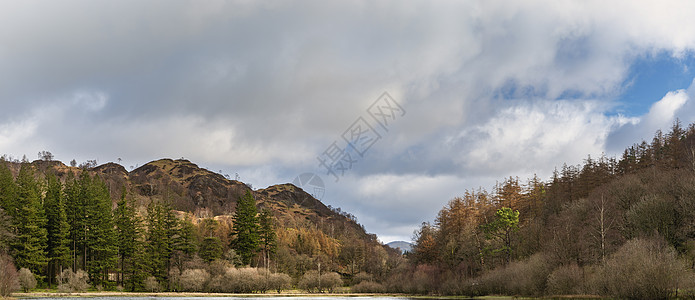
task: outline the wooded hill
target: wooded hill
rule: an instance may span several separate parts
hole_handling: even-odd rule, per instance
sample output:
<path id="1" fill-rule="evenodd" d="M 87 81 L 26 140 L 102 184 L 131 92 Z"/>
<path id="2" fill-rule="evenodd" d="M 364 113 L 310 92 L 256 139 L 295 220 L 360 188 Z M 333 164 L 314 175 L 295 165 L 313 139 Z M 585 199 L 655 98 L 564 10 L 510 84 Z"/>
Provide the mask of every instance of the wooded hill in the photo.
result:
<path id="1" fill-rule="evenodd" d="M 654 299 L 674 296 L 678 290 L 692 286 L 692 269 L 695 264 L 695 125 L 684 128 L 677 121 L 668 133 L 657 132 L 651 142 L 641 142 L 626 149 L 620 158 L 600 157 L 587 157 L 583 164 L 575 166 L 564 165 L 547 183 L 536 177 L 524 182 L 513 176 L 499 183 L 489 192 L 482 189 L 464 191 L 462 196 L 451 200 L 439 213 L 433 223 L 424 223 L 416 233 L 416 244 L 411 258 L 413 263 L 409 271 L 401 273 L 399 282 L 410 283 L 397 287 L 404 291 L 436 291 L 449 294 L 509 294 L 513 295 L 596 294 L 632 298 Z"/>
<path id="2" fill-rule="evenodd" d="M 40 282 L 52 283 L 63 268 L 87 270 L 92 286 L 111 287 L 119 285 L 131 290 L 143 289 L 146 277 L 153 277 L 167 289 L 176 289 L 169 281 L 186 269 L 207 269 L 213 261 L 223 261 L 229 265 L 261 267 L 297 278 L 320 265 L 323 272 L 336 271 L 348 280 L 357 273 L 366 272 L 381 279 L 403 258 L 394 250 L 379 243 L 374 234 L 368 234 L 352 215 L 329 207 L 294 185 L 285 183 L 254 191 L 243 183 L 199 167 L 187 160 L 162 159 L 148 163 L 130 172 L 116 162 L 97 166 L 92 162 L 81 167 L 69 166 L 49 158 L 31 162 L 0 159 L 0 252 L 7 251 L 14 257 L 17 267 L 30 269 Z M 262 230 L 264 226 L 262 216 L 266 216 L 266 226 L 273 231 L 272 236 L 260 236 L 259 244 L 248 261 L 231 246 L 235 238 L 233 232 L 237 202 L 246 195 L 251 197 L 261 218 L 255 226 Z"/>

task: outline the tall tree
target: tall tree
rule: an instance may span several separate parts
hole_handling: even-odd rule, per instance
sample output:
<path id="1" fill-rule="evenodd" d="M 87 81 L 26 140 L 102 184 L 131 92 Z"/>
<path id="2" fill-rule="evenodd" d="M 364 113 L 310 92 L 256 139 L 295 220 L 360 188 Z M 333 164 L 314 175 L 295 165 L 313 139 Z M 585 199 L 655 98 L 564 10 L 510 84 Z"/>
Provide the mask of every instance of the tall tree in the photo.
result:
<path id="1" fill-rule="evenodd" d="M 101 285 L 107 281 L 109 271 L 115 266 L 117 253 L 115 235 L 111 208 L 112 204 L 110 194 L 106 183 L 97 176 L 95 176 L 88 187 L 88 206 L 86 218 L 87 223 L 86 242 L 88 256 L 87 265 L 87 270 L 94 285 Z"/>
<path id="2" fill-rule="evenodd" d="M 240 255 L 243 264 L 249 265 L 257 252 L 259 247 L 259 227 L 257 219 L 257 211 L 253 195 L 248 190 L 245 195 L 239 198 L 236 205 L 236 209 L 233 217 L 234 223 L 230 237 L 231 241 L 230 246 L 233 249 Z"/>
<path id="3" fill-rule="evenodd" d="M 44 199 L 44 204 L 47 220 L 47 251 L 49 260 L 48 277 L 48 283 L 51 284 L 55 276 L 62 271 L 63 268 L 68 266 L 71 258 L 69 245 L 70 247 L 69 233 L 70 227 L 67 220 L 67 216 L 63 192 L 61 183 L 52 171 L 47 174 L 47 187 Z"/>
<path id="4" fill-rule="evenodd" d="M 171 260 L 175 251 L 179 248 L 183 241 L 183 236 L 180 234 L 181 230 L 180 222 L 168 202 L 154 201 L 148 206 L 147 213 L 147 232 L 146 236 L 147 250 L 148 268 L 151 275 L 156 277 L 161 282 L 168 282 L 168 275 L 171 268 Z"/>
<path id="5" fill-rule="evenodd" d="M 501 245 L 493 249 L 493 253 L 500 252 L 505 253 L 505 257 L 506 263 L 511 262 L 513 246 L 512 248 L 513 234 L 519 230 L 519 211 L 515 211 L 508 207 L 504 207 L 497 210 L 495 214 L 495 219 L 491 222 L 485 225 L 484 224 L 484 229 L 488 235 L 489 239 L 501 241 Z"/>
<path id="6" fill-rule="evenodd" d="M 69 171 L 64 189 L 64 198 L 66 207 L 67 219 L 70 228 L 69 233 L 71 257 L 71 266 L 73 270 L 84 269 L 84 264 L 82 258 L 84 253 L 83 249 L 85 228 L 85 210 L 86 206 L 84 193 L 81 187 L 82 180 L 75 177 L 73 173 Z"/>
<path id="7" fill-rule="evenodd" d="M 17 189 L 12 172 L 9 168 L 8 164 L 3 157 L 0 161 L 0 207 L 2 207 L 9 216 L 14 217 L 17 213 L 16 191 Z"/>
<path id="8" fill-rule="evenodd" d="M 267 270 L 269 263 L 270 259 L 270 255 L 277 250 L 277 238 L 275 230 L 276 225 L 274 224 L 276 223 L 273 215 L 271 211 L 267 209 L 263 209 L 259 215 L 259 240 L 261 249 L 263 253 L 264 261 L 264 266 Z"/>
<path id="9" fill-rule="evenodd" d="M 30 269 L 40 281 L 43 279 L 44 269 L 47 263 L 46 249 L 47 245 L 47 241 L 46 220 L 43 206 L 40 197 L 40 188 L 34 177 L 33 167 L 27 163 L 22 163 L 19 173 L 16 180 L 17 190 L 17 204 L 18 208 L 16 216 L 14 216 L 14 225 L 16 226 L 17 236 L 12 246 L 12 252 L 16 260 L 18 267 Z"/>
<path id="10" fill-rule="evenodd" d="M 118 279 L 119 283 L 123 285 L 126 290 L 134 291 L 142 287 L 142 283 L 144 279 L 144 243 L 142 233 L 142 222 L 140 218 L 136 213 L 135 208 L 127 198 L 127 194 L 124 186 L 121 197 L 117 204 L 117 207 L 114 213 L 114 222 L 116 230 L 116 236 L 120 275 Z"/>

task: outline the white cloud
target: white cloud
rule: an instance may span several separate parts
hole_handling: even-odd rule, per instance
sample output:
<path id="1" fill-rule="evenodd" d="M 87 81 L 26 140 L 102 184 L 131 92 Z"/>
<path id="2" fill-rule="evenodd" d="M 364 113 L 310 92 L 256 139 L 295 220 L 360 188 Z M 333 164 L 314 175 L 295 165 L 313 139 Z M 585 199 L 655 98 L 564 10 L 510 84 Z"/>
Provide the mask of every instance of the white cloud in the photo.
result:
<path id="1" fill-rule="evenodd" d="M 564 162 L 578 163 L 589 154 L 616 151 L 680 117 L 684 123 L 694 121 L 693 90 L 672 92 L 656 103 L 645 117 L 627 118 L 612 113 L 616 97 L 624 90 L 626 77 L 635 58 L 664 53 L 680 58 L 695 51 L 695 2 L 675 1 L 548 1 L 384 2 L 252 2 L 126 1 L 96 4 L 88 1 L 34 2 L 0 2 L 0 150 L 20 155 L 49 149 L 62 159 L 121 158 L 134 165 L 164 156 L 190 158 L 197 163 L 245 173 L 261 185 L 316 168 L 316 157 L 386 89 L 408 112 L 349 176 L 334 189 L 342 192 L 326 200 L 352 209 L 380 235 L 401 236 L 416 223 L 416 214 L 430 215 L 457 193 L 511 175 L 524 176 L 532 172 L 548 172 Z"/>

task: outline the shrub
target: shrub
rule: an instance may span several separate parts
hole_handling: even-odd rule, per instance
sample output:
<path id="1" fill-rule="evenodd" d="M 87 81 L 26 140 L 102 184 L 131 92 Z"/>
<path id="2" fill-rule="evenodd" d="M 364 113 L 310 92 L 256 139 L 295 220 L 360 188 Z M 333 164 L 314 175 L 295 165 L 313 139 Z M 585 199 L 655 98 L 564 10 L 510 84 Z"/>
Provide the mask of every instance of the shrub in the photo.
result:
<path id="1" fill-rule="evenodd" d="M 325 290 L 332 292 L 334 288 L 335 288 L 343 284 L 339 274 L 332 272 L 321 274 L 320 277 L 317 271 L 312 270 L 304 274 L 300 280 L 298 284 L 299 288 L 305 290 L 309 292 L 322 292 Z"/>
<path id="2" fill-rule="evenodd" d="M 77 272 L 73 272 L 71 268 L 63 270 L 57 277 L 58 285 L 58 290 L 62 292 L 82 292 L 86 291 L 89 287 L 88 279 L 88 275 L 85 271 L 81 270 L 77 270 Z"/>
<path id="3" fill-rule="evenodd" d="M 181 287 L 184 291 L 199 292 L 203 290 L 206 284 L 210 278 L 208 271 L 201 269 L 188 269 L 183 271 L 179 279 L 179 283 Z"/>
<path id="4" fill-rule="evenodd" d="M 357 293 L 383 293 L 387 290 L 386 289 L 382 284 L 376 282 L 370 281 L 363 281 L 353 286 L 351 289 L 352 292 Z"/>
<path id="5" fill-rule="evenodd" d="M 692 274 L 684 262 L 678 258 L 674 249 L 669 246 L 662 240 L 652 239 L 648 240 L 640 239 L 634 239 L 627 242 L 614 254 L 606 261 L 605 265 L 600 268 L 593 274 L 592 283 L 596 293 L 622 298 L 639 299 L 664 299 L 673 296 L 678 288 L 682 288 Z"/>
<path id="6" fill-rule="evenodd" d="M 357 274 L 352 278 L 352 284 L 355 285 L 365 281 L 373 281 L 374 279 L 372 275 L 368 273 L 364 272 L 361 272 Z"/>
<path id="7" fill-rule="evenodd" d="M 518 295 L 535 296 L 543 294 L 546 288 L 547 279 L 552 269 L 545 256 L 539 253 L 533 255 L 526 260 L 514 262 L 505 267 L 500 267 L 490 271 L 479 278 L 480 291 L 485 294 L 499 294 Z"/>
<path id="8" fill-rule="evenodd" d="M 583 294 L 583 281 L 582 270 L 575 264 L 571 264 L 569 265 L 561 266 L 555 269 L 548 277 L 547 289 L 548 293 L 556 295 L 562 295 Z"/>
<path id="9" fill-rule="evenodd" d="M 19 282 L 22 289 L 25 293 L 32 289 L 36 287 L 37 283 L 36 279 L 34 275 L 29 269 L 25 268 L 21 268 L 19 271 Z"/>
<path id="10" fill-rule="evenodd" d="M 161 286 L 158 281 L 154 276 L 150 276 L 146 278 L 144 282 L 144 286 L 147 291 L 153 292 L 157 292 L 161 291 Z"/>
<path id="11" fill-rule="evenodd" d="M 438 290 L 438 284 L 440 281 L 440 269 L 435 266 L 422 264 L 416 267 L 415 271 L 412 276 L 412 281 L 411 292 L 423 294 L 434 292 Z"/>
<path id="12" fill-rule="evenodd" d="M 268 287 L 273 290 L 277 291 L 279 293 L 284 289 L 288 289 L 290 288 L 291 278 L 289 275 L 281 273 L 273 273 L 269 275 L 268 280 Z"/>
<path id="13" fill-rule="evenodd" d="M 259 274 L 257 269 L 253 268 L 242 268 L 238 269 L 234 268 L 230 268 L 225 275 L 228 279 L 231 290 L 231 292 L 240 293 L 249 293 L 260 290 L 263 283 L 263 277 Z"/>
<path id="14" fill-rule="evenodd" d="M 339 274 L 334 272 L 328 272 L 330 273 L 322 274 L 321 277 L 321 289 L 326 289 L 330 292 L 334 292 L 332 291 L 337 287 L 342 286 L 343 283 L 341 278 Z"/>
<path id="15" fill-rule="evenodd" d="M 6 254 L 0 254 L 0 297 L 8 297 L 11 293 L 20 289 L 19 277 L 13 261 L 12 257 Z"/>

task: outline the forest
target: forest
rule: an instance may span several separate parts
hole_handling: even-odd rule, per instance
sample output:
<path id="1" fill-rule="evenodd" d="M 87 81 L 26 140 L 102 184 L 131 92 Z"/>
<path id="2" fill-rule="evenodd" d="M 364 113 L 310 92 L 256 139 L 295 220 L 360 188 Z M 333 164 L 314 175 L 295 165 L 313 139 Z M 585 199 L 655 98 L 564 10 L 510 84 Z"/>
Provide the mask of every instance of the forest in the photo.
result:
<path id="1" fill-rule="evenodd" d="M 326 208 L 317 200 L 308 206 L 300 207 L 306 197 L 291 186 L 278 186 L 260 191 L 245 190 L 236 197 L 232 213 L 206 214 L 176 209 L 169 192 L 139 198 L 134 191 L 97 172 L 89 172 L 95 164 L 72 167 L 59 175 L 35 162 L 0 159 L 0 278 L 3 295 L 20 288 L 26 291 L 39 287 L 70 291 L 99 290 L 154 291 L 259 292 L 300 289 L 312 292 L 363 292 L 477 296 L 486 295 L 540 296 L 555 295 L 594 295 L 635 299 L 660 299 L 695 295 L 695 124 L 684 127 L 677 121 L 667 133 L 657 131 L 651 142 L 644 141 L 627 148 L 620 157 L 587 157 L 581 165 L 563 165 L 547 182 L 537 177 L 523 181 L 517 177 L 507 177 L 488 191 L 482 188 L 463 191 L 461 196 L 450 200 L 433 222 L 424 222 L 414 234 L 414 251 L 402 254 L 381 244 L 356 223 L 355 217 L 334 208 Z"/>

